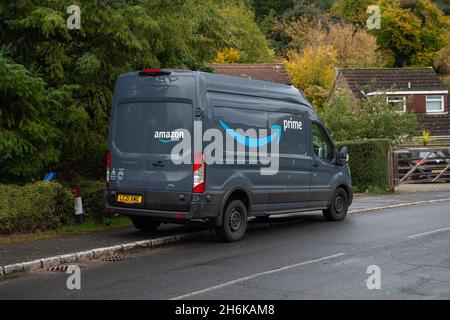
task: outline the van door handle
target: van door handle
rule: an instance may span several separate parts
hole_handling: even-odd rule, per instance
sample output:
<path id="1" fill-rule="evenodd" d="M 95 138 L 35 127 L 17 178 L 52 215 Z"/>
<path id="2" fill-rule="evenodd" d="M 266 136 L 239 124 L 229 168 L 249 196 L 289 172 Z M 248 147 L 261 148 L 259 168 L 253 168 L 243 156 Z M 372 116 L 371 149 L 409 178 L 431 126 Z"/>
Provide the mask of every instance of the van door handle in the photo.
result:
<path id="1" fill-rule="evenodd" d="M 164 167 L 165 165 L 160 161 L 153 163 L 153 166 L 158 167 Z"/>

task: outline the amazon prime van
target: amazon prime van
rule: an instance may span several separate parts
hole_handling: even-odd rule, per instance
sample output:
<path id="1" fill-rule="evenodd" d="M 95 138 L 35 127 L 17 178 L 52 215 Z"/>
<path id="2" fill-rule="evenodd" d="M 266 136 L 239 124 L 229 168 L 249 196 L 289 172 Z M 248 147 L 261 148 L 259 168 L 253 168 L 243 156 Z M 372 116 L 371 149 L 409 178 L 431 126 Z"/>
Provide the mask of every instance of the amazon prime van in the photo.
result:
<path id="1" fill-rule="evenodd" d="M 264 218 L 275 214 L 317 210 L 322 210 L 326 219 L 336 221 L 344 219 L 353 197 L 350 173 L 347 163 L 347 147 L 337 149 L 313 108 L 301 92 L 291 86 L 201 72 L 163 69 L 145 69 L 139 72 L 123 74 L 117 79 L 110 118 L 109 149 L 107 165 L 107 184 L 105 198 L 107 210 L 111 213 L 129 216 L 136 228 L 146 231 L 156 230 L 162 223 L 185 223 L 189 221 L 202 221 L 211 223 L 222 238 L 228 241 L 241 240 L 245 234 L 249 217 Z"/>

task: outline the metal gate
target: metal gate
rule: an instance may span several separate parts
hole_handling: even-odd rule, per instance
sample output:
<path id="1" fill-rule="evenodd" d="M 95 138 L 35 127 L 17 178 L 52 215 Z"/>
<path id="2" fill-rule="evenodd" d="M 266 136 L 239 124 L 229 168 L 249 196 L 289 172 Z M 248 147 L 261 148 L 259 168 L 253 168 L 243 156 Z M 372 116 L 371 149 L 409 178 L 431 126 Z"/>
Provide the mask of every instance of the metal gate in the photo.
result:
<path id="1" fill-rule="evenodd" d="M 400 148 L 392 149 L 389 157 L 391 172 L 390 172 L 392 184 L 396 186 L 403 183 L 425 183 L 446 182 L 450 182 L 450 147 L 406 147 Z"/>

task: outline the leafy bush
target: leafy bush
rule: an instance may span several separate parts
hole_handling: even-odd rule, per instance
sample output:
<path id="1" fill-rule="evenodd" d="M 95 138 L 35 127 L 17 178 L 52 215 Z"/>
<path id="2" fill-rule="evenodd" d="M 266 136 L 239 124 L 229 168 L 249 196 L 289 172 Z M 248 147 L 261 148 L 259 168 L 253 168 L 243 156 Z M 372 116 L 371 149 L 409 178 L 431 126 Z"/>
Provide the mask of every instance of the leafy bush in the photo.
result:
<path id="1" fill-rule="evenodd" d="M 388 63 L 395 67 L 412 66 L 429 66 L 435 53 L 436 52 L 447 45 L 447 35 L 450 25 L 450 20 L 439 10 L 434 1 L 424 0 L 410 0 L 406 1 L 394 0 L 380 0 L 376 1 L 370 0 L 337 0 L 334 4 L 331 10 L 332 16 L 345 22 L 353 24 L 357 28 L 361 29 L 365 28 L 368 15 L 366 11 L 368 6 L 374 4 L 380 6 L 382 14 L 382 28 L 374 28 L 369 32 L 377 37 L 376 38 L 382 52 L 388 57 Z M 444 4 L 441 8 L 445 9 Z"/>
<path id="2" fill-rule="evenodd" d="M 311 101 L 314 106 L 321 107 L 326 99 L 329 91 L 332 88 L 335 76 L 335 68 L 337 52 L 333 46 L 327 45 L 317 47 L 309 46 L 303 49 L 301 53 L 291 51 L 287 60 L 284 61 L 288 73 L 294 85 L 305 93 L 306 97 Z"/>
<path id="3" fill-rule="evenodd" d="M 28 182 L 31 178 L 41 176 L 49 164 L 58 162 L 61 155 L 60 144 L 76 145 L 77 127 L 82 126 L 87 115 L 73 106 L 72 91 L 74 87 L 64 86 L 57 88 L 48 88 L 43 79 L 34 75 L 23 66 L 5 58 L 0 53 L 0 182 Z"/>
<path id="4" fill-rule="evenodd" d="M 384 138 L 389 139 L 395 142 L 401 142 L 402 139 L 415 135 L 419 132 L 420 126 L 414 113 L 412 112 L 398 112 L 397 106 L 387 103 L 386 95 L 377 95 L 364 100 L 360 100 L 352 99 L 345 91 L 339 90 L 335 92 L 332 100 L 325 104 L 324 108 L 320 115 L 334 140 L 339 141 L 361 139 L 375 139 Z"/>
<path id="5" fill-rule="evenodd" d="M 343 141 L 337 143 L 338 147 L 344 146 L 348 146 L 349 150 L 349 162 L 352 178 L 352 182 L 355 192 L 377 192 L 389 190 L 389 176 L 388 155 L 388 151 L 391 145 L 390 139 L 368 139 L 366 140 Z"/>
<path id="6" fill-rule="evenodd" d="M 64 224 L 73 222 L 73 213 L 74 213 L 72 196 L 70 190 L 55 182 L 39 182 L 32 184 L 28 184 L 24 186 L 10 185 L 0 185 L 0 234 L 20 233 L 42 231 L 56 228 Z"/>
<path id="7" fill-rule="evenodd" d="M 226 1 L 198 1 L 194 0 L 178 1 L 119 0 L 109 1 L 84 1 L 80 4 L 82 15 L 82 26 L 80 30 L 69 30 L 66 25 L 68 1 L 64 0 L 32 0 L 28 1 L 0 1 L 0 52 L 24 67 L 4 68 L 0 65 L 0 106 L 6 111 L 0 117 L 16 120 L 16 126 L 23 123 L 27 140 L 14 129 L 3 134 L 0 122 L 0 135 L 5 135 L 4 148 L 14 148 L 14 154 L 7 159 L 19 159 L 16 164 L 13 160 L 6 164 L 0 163 L 0 167 L 12 171 L 12 177 L 3 182 L 16 183 L 16 175 L 24 176 L 23 181 L 28 182 L 43 175 L 47 165 L 55 165 L 59 176 L 65 179 L 80 175 L 96 179 L 103 175 L 103 157 L 108 129 L 108 117 L 115 81 L 119 74 L 148 67 L 192 68 L 212 61 L 219 50 L 231 46 L 240 51 L 241 62 L 271 62 L 273 58 L 267 42 L 254 20 L 252 12 L 244 6 Z M 67 85 L 77 85 L 77 90 L 67 93 L 64 101 L 47 93 L 45 84 L 57 91 Z M 59 121 L 67 121 L 66 126 L 50 122 L 51 116 L 47 112 L 57 114 Z M 25 69 L 40 76 L 36 79 L 23 75 Z M 59 135 L 58 128 L 64 128 L 71 134 Z M 72 143 L 71 139 L 77 139 L 77 144 Z M 0 145 L 0 161 L 3 152 Z M 54 141 L 60 142 L 56 147 Z"/>

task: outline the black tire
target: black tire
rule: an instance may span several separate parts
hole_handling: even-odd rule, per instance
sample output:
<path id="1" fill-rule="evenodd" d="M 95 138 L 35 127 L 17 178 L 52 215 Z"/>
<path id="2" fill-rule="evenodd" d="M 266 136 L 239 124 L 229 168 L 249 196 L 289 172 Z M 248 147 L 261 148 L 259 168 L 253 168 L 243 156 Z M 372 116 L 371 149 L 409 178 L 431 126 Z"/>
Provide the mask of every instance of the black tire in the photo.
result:
<path id="1" fill-rule="evenodd" d="M 150 231 L 154 231 L 160 226 L 161 222 L 159 221 L 152 220 L 146 217 L 136 216 L 131 216 L 130 218 L 135 228 L 142 231 L 148 232 Z"/>
<path id="2" fill-rule="evenodd" d="M 217 228 L 217 233 L 220 239 L 225 241 L 232 242 L 241 240 L 245 235 L 247 227 L 247 209 L 245 205 L 242 201 L 238 200 L 233 200 L 228 203 L 225 209 L 223 215 L 223 221 L 221 227 Z"/>
<path id="3" fill-rule="evenodd" d="M 335 191 L 331 200 L 329 208 L 325 210 L 323 210 L 323 214 L 327 221 L 342 221 L 346 217 L 349 205 L 349 198 L 347 192 L 343 188 L 339 187 Z"/>

